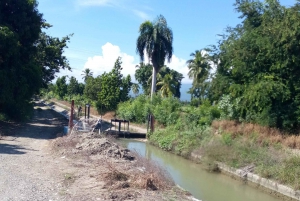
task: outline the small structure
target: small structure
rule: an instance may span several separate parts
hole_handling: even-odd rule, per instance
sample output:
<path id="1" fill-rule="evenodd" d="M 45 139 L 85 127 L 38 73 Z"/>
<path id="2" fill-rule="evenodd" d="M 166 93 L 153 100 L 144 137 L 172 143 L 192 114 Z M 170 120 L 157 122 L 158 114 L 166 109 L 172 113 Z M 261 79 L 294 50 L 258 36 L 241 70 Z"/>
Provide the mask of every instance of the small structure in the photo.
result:
<path id="1" fill-rule="evenodd" d="M 129 121 L 127 120 L 115 119 L 111 119 L 111 124 L 110 131 L 114 121 L 115 125 L 114 123 L 116 129 L 116 123 L 119 123 L 118 128 L 118 132 L 122 131 L 121 130 L 121 123 L 124 123 L 124 132 L 126 130 L 128 133 L 129 131 Z M 125 129 L 126 125 L 126 123 L 127 125 L 127 131 L 126 128 Z"/>

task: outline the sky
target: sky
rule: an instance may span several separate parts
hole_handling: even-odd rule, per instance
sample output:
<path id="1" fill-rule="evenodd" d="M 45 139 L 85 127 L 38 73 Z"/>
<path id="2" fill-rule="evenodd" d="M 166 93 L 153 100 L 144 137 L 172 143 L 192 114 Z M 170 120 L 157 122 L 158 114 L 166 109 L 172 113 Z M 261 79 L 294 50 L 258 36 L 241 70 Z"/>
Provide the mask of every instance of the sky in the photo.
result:
<path id="1" fill-rule="evenodd" d="M 86 68 L 90 68 L 95 76 L 111 71 L 118 56 L 122 56 L 122 72 L 125 76 L 130 74 L 133 82 L 136 82 L 134 76 L 136 67 L 140 62 L 139 56 L 136 52 L 136 41 L 139 35 L 139 25 L 147 20 L 152 21 L 160 14 L 166 18 L 168 25 L 172 30 L 174 39 L 173 44 L 174 51 L 171 63 L 166 63 L 167 66 L 183 74 L 184 78 L 182 83 L 187 84 L 193 82 L 187 77 L 188 69 L 186 63 L 187 60 L 191 59 L 190 54 L 196 50 L 202 49 L 208 46 L 217 44 L 218 38 L 218 34 L 222 34 L 227 26 L 236 26 L 241 20 L 233 5 L 236 0 L 38 0 L 38 11 L 43 14 L 43 18 L 53 26 L 45 32 L 54 37 L 63 37 L 70 34 L 74 34 L 71 38 L 64 55 L 68 58 L 72 71 L 61 71 L 57 76 L 67 75 L 74 76 L 82 83 L 82 71 Z M 288 6 L 295 4 L 296 0 L 280 0 L 281 4 Z"/>

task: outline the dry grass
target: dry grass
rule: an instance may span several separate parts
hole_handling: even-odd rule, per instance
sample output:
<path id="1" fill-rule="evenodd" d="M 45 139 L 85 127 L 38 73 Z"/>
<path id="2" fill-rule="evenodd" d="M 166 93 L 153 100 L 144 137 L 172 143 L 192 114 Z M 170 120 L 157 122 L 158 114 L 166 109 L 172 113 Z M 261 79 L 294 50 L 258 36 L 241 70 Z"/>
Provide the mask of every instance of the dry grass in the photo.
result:
<path id="1" fill-rule="evenodd" d="M 106 182 L 105 186 L 109 188 L 114 190 L 119 189 L 133 187 L 131 188 L 143 189 L 152 191 L 161 190 L 167 190 L 171 189 L 175 185 L 168 173 L 160 166 L 156 163 L 145 158 L 141 156 L 137 153 L 134 153 L 135 157 L 134 163 L 126 164 L 124 166 L 120 166 L 120 164 L 116 165 L 115 161 L 113 161 L 107 158 L 99 160 L 98 163 L 104 165 L 106 168 L 107 172 L 103 175 Z"/>
<path id="2" fill-rule="evenodd" d="M 268 127 L 261 126 L 256 124 L 246 123 L 239 123 L 235 121 L 223 120 L 221 121 L 213 121 L 212 126 L 212 128 L 216 130 L 220 130 L 224 133 L 228 133 L 232 135 L 233 139 L 234 138 L 238 136 L 242 136 L 250 138 L 255 138 L 258 143 L 263 144 L 267 143 L 268 144 L 277 144 L 279 143 L 287 147 L 294 149 L 300 149 L 300 136 L 296 135 L 293 135 L 284 133 L 277 129 Z"/>
<path id="3" fill-rule="evenodd" d="M 161 190 L 168 189 L 175 185 L 175 184 L 168 172 L 156 162 L 148 159 L 135 152 L 134 155 L 136 159 L 135 166 L 138 171 L 137 171 L 135 175 L 133 175 L 133 185 L 142 188 L 149 190 Z"/>
<path id="4" fill-rule="evenodd" d="M 67 135 L 67 136 L 60 137 L 54 140 L 52 144 L 52 148 L 55 150 L 58 150 L 63 149 L 61 148 L 68 150 L 66 149 L 71 149 L 75 147 L 80 141 L 81 140 L 77 137 L 71 135 Z"/>
<path id="5" fill-rule="evenodd" d="M 83 136 L 79 137 L 78 135 L 66 135 L 68 136 L 61 137 L 54 140 L 52 145 L 54 150 L 63 151 L 64 155 L 67 155 L 72 158 L 74 157 L 89 158 L 89 164 L 96 164 L 96 166 L 104 168 L 106 170 L 104 174 L 100 174 L 103 176 L 103 180 L 106 181 L 106 187 L 110 189 L 120 189 L 132 187 L 134 188 L 154 191 L 159 190 L 168 190 L 175 186 L 173 181 L 167 171 L 164 169 L 157 163 L 151 160 L 147 159 L 136 152 L 130 152 L 133 161 L 129 160 L 119 159 L 114 157 L 110 157 L 102 151 L 97 151 L 93 150 L 93 153 L 88 150 L 83 149 L 78 151 L 75 147 L 78 146 L 84 142 L 83 138 L 86 138 Z M 101 155 L 94 161 L 91 157 L 95 151 L 96 152 Z M 112 143 L 117 141 L 112 137 L 106 139 Z M 89 139 L 90 141 L 96 140 L 90 136 Z M 99 147 L 99 149 L 103 149 L 103 147 Z"/>

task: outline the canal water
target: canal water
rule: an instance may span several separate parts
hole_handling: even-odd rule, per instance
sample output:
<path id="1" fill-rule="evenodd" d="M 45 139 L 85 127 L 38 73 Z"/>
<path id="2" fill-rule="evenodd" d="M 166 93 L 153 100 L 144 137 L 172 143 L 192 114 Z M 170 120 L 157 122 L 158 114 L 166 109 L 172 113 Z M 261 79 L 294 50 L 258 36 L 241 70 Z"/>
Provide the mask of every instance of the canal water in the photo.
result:
<path id="1" fill-rule="evenodd" d="M 177 184 L 191 193 L 194 197 L 203 201 L 279 201 L 279 199 L 243 183 L 223 174 L 211 173 L 203 169 L 201 165 L 192 162 L 183 158 L 162 150 L 147 143 L 122 138 L 121 143 L 129 149 L 132 150 L 136 150 L 140 154 L 159 163 L 161 165 L 168 171 L 175 182 Z"/>

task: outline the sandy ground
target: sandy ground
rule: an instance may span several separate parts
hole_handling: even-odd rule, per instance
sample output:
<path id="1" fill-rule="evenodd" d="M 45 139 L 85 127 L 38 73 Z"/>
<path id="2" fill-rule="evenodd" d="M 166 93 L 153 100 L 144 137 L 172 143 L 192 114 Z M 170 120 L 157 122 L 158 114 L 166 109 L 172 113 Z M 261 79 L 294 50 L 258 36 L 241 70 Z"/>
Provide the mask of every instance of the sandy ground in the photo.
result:
<path id="1" fill-rule="evenodd" d="M 53 157 L 49 150 L 49 140 L 55 138 L 57 134 L 62 133 L 62 126 L 67 124 L 67 121 L 59 115 L 50 110 L 43 108 L 44 110 L 36 108 L 33 119 L 29 122 L 20 124 L 0 122 L 0 131 L 2 136 L 0 142 L 0 196 L 2 201 L 53 200 L 60 200 L 60 190 L 62 186 L 61 175 L 63 171 L 60 167 L 61 159 Z M 42 105 L 37 104 L 37 107 Z"/>
<path id="2" fill-rule="evenodd" d="M 61 115 L 46 107 L 41 103 L 36 103 L 33 120 L 20 124 L 14 123 L 0 122 L 0 133 L 1 137 L 0 144 L 0 201 L 25 201 L 86 200 L 190 200 L 189 194 L 178 189 L 171 181 L 161 178 L 165 176 L 156 166 L 141 158 L 135 156 L 109 139 L 97 136 L 89 135 L 58 137 L 62 135 L 64 125 L 67 125 L 67 120 Z"/>

